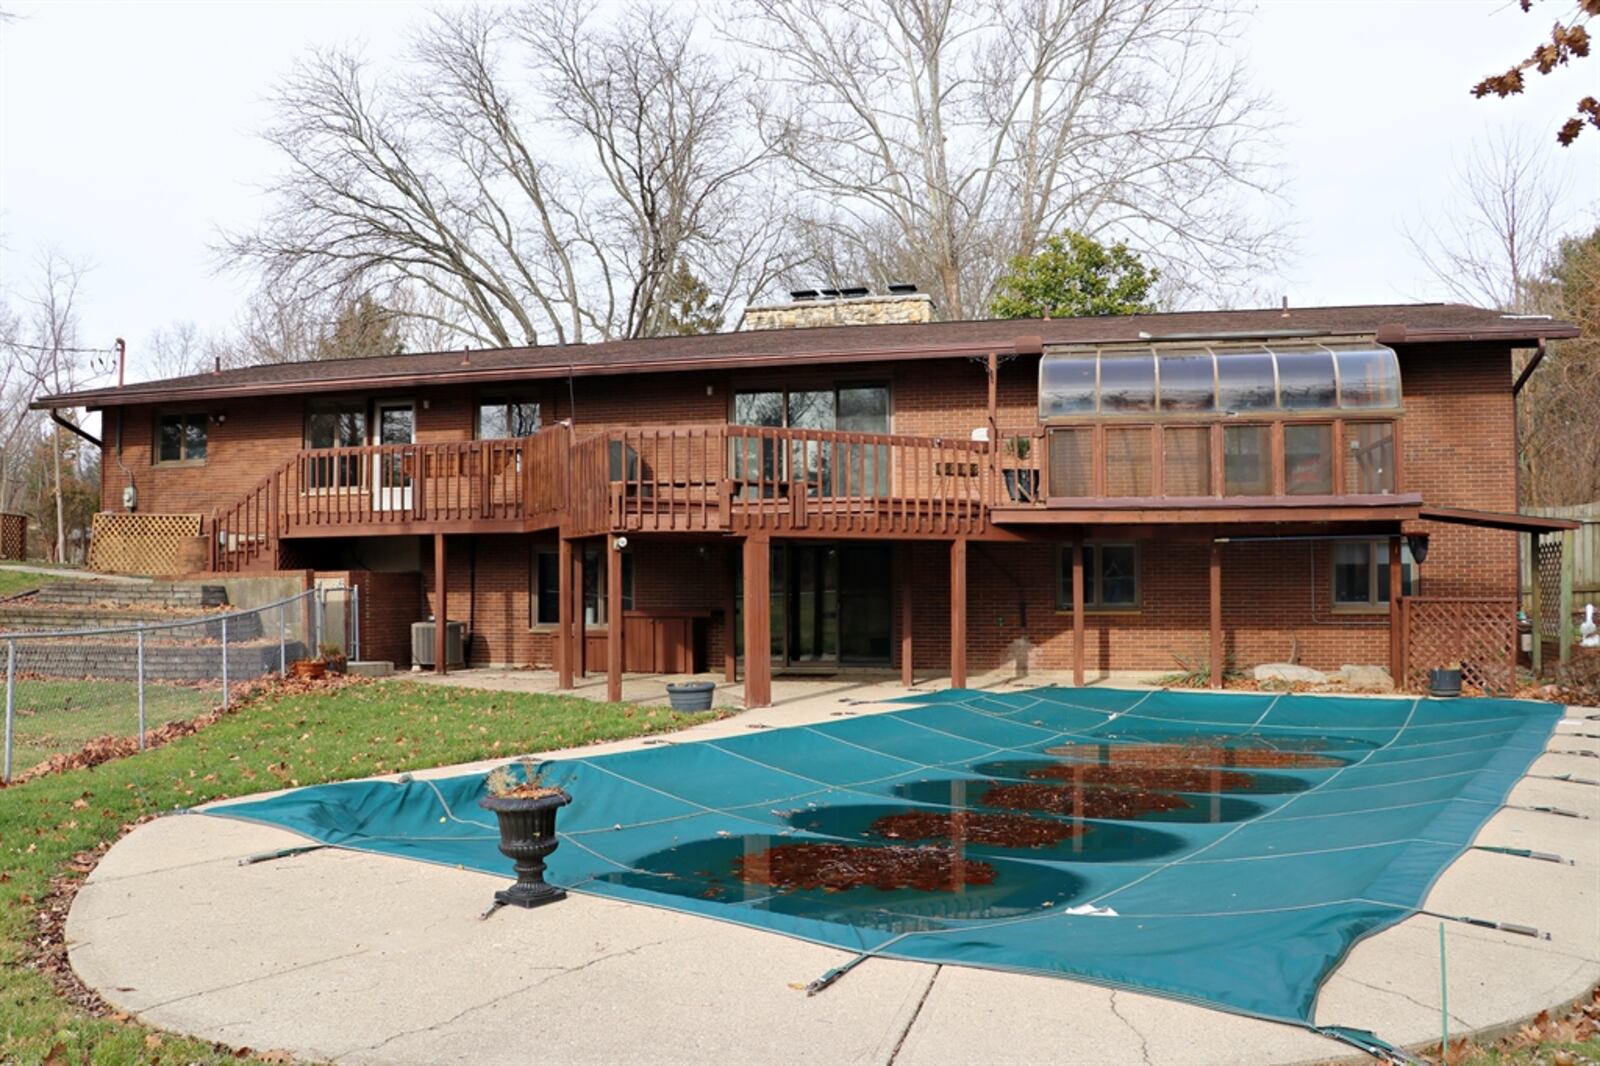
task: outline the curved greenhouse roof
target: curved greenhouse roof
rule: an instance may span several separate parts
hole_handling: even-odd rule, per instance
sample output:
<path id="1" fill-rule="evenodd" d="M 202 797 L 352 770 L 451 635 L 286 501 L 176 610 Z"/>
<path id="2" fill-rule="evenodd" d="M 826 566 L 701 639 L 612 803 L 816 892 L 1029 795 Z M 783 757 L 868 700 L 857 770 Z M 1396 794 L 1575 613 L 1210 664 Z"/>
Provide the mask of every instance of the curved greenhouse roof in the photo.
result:
<path id="1" fill-rule="evenodd" d="M 1397 410 L 1401 403 L 1399 363 L 1394 350 L 1370 340 L 1297 340 L 1217 344 L 1192 342 L 1046 350 L 1040 364 L 1039 399 L 1041 420 L 1092 415 L 1216 415 L 1333 410 Z"/>

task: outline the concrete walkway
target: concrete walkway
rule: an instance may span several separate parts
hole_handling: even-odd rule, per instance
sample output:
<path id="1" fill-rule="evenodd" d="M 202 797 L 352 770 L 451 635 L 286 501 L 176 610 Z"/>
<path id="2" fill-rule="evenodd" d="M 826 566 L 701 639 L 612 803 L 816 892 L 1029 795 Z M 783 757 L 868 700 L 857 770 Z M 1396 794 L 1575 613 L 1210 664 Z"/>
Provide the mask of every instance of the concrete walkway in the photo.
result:
<path id="1" fill-rule="evenodd" d="M 477 918 L 502 878 L 391 858 L 329 849 L 251 866 L 236 865 L 245 856 L 303 843 L 302 838 L 270 827 L 197 816 L 174 816 L 141 826 L 111 850 L 81 890 L 66 927 L 73 966 L 105 999 L 149 1024 L 235 1045 L 349 1063 L 473 1063 L 543 1059 L 565 1063 L 984 1063 L 1053 1061 L 1116 1064 L 1300 1063 L 1349 1056 L 1350 1048 L 1302 1030 L 1145 995 L 1063 980 L 871 959 L 821 995 L 807 998 L 802 987 L 849 955 L 784 936 L 671 911 L 580 895 L 545 909 Z M 1505 1025 L 1577 995 L 1600 978 L 1600 836 L 1590 821 L 1506 808 L 1487 823 L 1477 842 L 1561 853 L 1577 865 L 1560 865 L 1486 852 L 1469 852 L 1446 872 L 1427 899 L 1430 909 L 1532 925 L 1552 934 L 1546 941 L 1453 923 L 1448 926 L 1452 1034 Z M 1359 944 L 1322 989 L 1317 1022 L 1367 1028 L 1401 1044 L 1438 1040 L 1439 1026 L 1438 920 L 1418 916 Z M 895 682 L 798 682 L 787 703 L 696 727 L 673 739 L 704 738 L 890 709 L 873 701 L 905 693 Z M 1517 785 L 1510 805 L 1556 805 L 1600 819 L 1600 787 L 1530 778 Z M 1531 773 L 1600 779 L 1600 760 L 1553 752 L 1538 759 Z M 1563 723 L 1550 749 L 1599 751 L 1597 722 Z M 637 747 L 636 740 L 584 750 L 590 754 Z M 440 777 L 494 764 L 432 770 Z"/>
<path id="2" fill-rule="evenodd" d="M 153 579 L 141 576 L 107 573 L 85 569 L 67 568 L 17 563 L 0 564 L 0 569 L 70 579 L 130 583 L 148 583 Z"/>

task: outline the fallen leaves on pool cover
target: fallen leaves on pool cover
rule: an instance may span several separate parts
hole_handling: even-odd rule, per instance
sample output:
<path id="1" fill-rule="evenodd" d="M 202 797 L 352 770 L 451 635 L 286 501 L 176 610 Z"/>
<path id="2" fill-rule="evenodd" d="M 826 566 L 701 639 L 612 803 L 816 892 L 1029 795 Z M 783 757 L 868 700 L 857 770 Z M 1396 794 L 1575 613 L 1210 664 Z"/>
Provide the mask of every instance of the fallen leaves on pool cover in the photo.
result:
<path id="1" fill-rule="evenodd" d="M 1155 768 L 1133 765 L 1125 766 L 1069 762 L 1028 770 L 1025 775 L 1032 779 L 1057 779 L 1086 785 L 1116 788 L 1136 788 L 1199 793 L 1242 790 L 1251 786 L 1252 775 L 1229 770 L 1177 767 Z"/>
<path id="2" fill-rule="evenodd" d="M 1046 749 L 1046 754 L 1101 764 L 1155 769 L 1205 767 L 1278 768 L 1322 769 L 1344 765 L 1344 760 L 1300 751 L 1284 751 L 1258 747 L 1236 747 L 1192 743 L 1110 744 L 1102 745 L 1075 743 Z"/>
<path id="3" fill-rule="evenodd" d="M 1014 814 L 963 812 L 948 814 L 931 811 L 908 811 L 882 817 L 872 823 L 870 831 L 877 836 L 897 840 L 959 839 L 970 843 L 1015 848 L 1038 848 L 1047 847 L 1086 832 L 1088 827 L 1067 822 Z"/>
<path id="4" fill-rule="evenodd" d="M 997 784 L 983 793 L 981 803 L 985 806 L 1030 810 L 1088 818 L 1131 819 L 1145 814 L 1187 809 L 1192 805 L 1182 797 L 1175 794 L 1136 789 L 1084 788 L 1036 784 Z"/>
<path id="5" fill-rule="evenodd" d="M 734 860 L 734 874 L 742 881 L 783 889 L 818 889 L 833 892 L 868 886 L 884 891 L 909 888 L 921 891 L 952 891 L 967 885 L 987 885 L 995 882 L 995 867 L 983 862 L 959 857 L 951 848 L 935 846 L 864 846 L 829 843 L 798 843 L 777 846 L 762 852 L 740 856 Z"/>

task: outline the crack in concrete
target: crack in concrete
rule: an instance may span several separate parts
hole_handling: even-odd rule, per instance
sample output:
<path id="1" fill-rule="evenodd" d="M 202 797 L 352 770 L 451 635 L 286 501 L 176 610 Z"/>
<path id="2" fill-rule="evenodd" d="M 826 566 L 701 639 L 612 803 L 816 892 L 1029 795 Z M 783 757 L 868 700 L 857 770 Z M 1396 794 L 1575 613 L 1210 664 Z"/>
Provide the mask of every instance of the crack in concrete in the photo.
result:
<path id="1" fill-rule="evenodd" d="M 341 1054 L 348 1054 L 354 1051 L 375 1052 L 400 1039 L 445 1028 L 476 1012 L 491 1008 L 515 996 L 540 987 L 556 979 L 580 972 L 611 959 L 634 955 L 647 948 L 664 944 L 667 940 L 659 940 L 639 945 L 620 951 L 605 954 L 574 967 L 538 967 L 534 969 L 556 971 L 541 980 L 509 990 L 488 1000 L 464 1007 L 454 1015 L 434 1023 L 394 1033 L 376 1043 L 355 1048 Z"/>
<path id="2" fill-rule="evenodd" d="M 1428 1004 L 1400 990 L 1376 985 L 1345 975 L 1336 975 L 1349 982 L 1376 992 L 1393 995 L 1405 1000 L 1432 1013 L 1437 1013 L 1440 1008 L 1436 1005 Z M 1472 1028 L 1471 1024 L 1452 1012 L 1450 1016 L 1452 1023 L 1457 1023 L 1466 1029 Z"/>
<path id="3" fill-rule="evenodd" d="M 886 1061 L 886 1066 L 893 1066 L 921 1013 L 942 970 L 942 965 L 935 965 L 932 972 L 905 1025 L 902 1029 Z"/>
<path id="4" fill-rule="evenodd" d="M 300 964 L 226 984 L 203 989 L 148 1005 L 139 1011 L 141 1015 L 151 1011 L 196 998 L 230 990 L 330 963 L 367 954 L 372 950 L 368 948 L 361 948 L 353 951 Z"/>
<path id="5" fill-rule="evenodd" d="M 1120 1010 L 1117 1005 L 1117 989 L 1110 990 L 1109 1005 L 1112 1013 L 1139 1039 L 1141 1059 L 1147 1066 L 1151 1066 L 1152 1061 L 1150 1057 L 1148 1041 L 1140 1029 L 1133 1024 Z"/>

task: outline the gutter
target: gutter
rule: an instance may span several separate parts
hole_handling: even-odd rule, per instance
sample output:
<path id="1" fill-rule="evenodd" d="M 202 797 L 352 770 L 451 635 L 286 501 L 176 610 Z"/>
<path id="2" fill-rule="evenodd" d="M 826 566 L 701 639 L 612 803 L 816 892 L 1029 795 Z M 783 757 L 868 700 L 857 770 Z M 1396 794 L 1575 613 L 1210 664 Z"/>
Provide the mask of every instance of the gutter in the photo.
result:
<path id="1" fill-rule="evenodd" d="M 1534 355 L 1516 379 L 1513 388 L 1513 397 L 1519 395 L 1528 380 L 1547 354 L 1547 346 L 1545 338 L 1541 337 L 1538 344 Z"/>
<path id="2" fill-rule="evenodd" d="M 75 424 L 61 417 L 59 408 L 52 407 L 49 411 L 51 419 L 58 425 L 69 430 L 79 437 L 103 450 L 104 446 L 102 441 L 87 432 Z M 33 407 L 37 408 L 39 404 L 34 404 Z"/>

